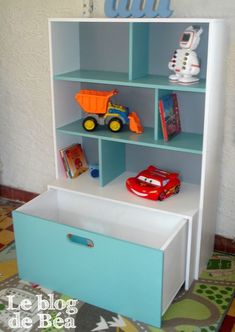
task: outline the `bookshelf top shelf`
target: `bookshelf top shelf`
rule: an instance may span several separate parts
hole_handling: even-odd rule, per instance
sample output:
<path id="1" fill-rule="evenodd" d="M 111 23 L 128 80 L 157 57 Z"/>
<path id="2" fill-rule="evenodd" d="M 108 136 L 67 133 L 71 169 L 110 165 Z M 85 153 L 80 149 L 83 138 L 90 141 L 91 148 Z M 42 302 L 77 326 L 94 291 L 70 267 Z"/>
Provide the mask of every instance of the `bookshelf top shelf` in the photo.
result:
<path id="1" fill-rule="evenodd" d="M 197 154 L 202 154 L 202 142 L 203 140 L 202 135 L 198 134 L 190 133 L 185 133 L 183 132 L 173 138 L 168 142 L 164 142 L 164 139 L 154 140 L 154 128 L 145 127 L 143 134 L 136 134 L 128 130 L 128 128 L 124 128 L 120 133 L 113 133 L 109 131 L 106 127 L 99 126 L 94 132 L 88 132 L 83 129 L 82 124 L 82 119 L 76 121 L 61 127 L 57 128 L 57 132 L 59 132 L 67 134 L 93 138 L 106 140 L 138 145 L 163 149 L 190 153 Z"/>
<path id="2" fill-rule="evenodd" d="M 118 23 L 119 22 L 130 23 L 134 22 L 143 23 L 210 23 L 214 22 L 223 21 L 223 19 L 217 18 L 49 18 L 49 22 L 57 22 L 62 23 L 71 22 L 86 22 L 90 23 L 95 22 L 93 23 L 100 22 L 114 22 Z"/>
<path id="3" fill-rule="evenodd" d="M 192 85 L 182 85 L 176 84 L 169 82 L 168 77 L 162 76 L 149 75 L 133 80 L 129 80 L 127 73 L 114 72 L 106 71 L 84 70 L 78 70 L 74 71 L 53 76 L 55 80 L 79 82 L 99 83 L 106 84 L 119 85 L 135 87 L 148 88 L 152 88 L 169 90 L 180 91 L 197 92 L 204 93 L 206 89 L 206 80 L 202 79 L 201 78 L 200 82 Z"/>

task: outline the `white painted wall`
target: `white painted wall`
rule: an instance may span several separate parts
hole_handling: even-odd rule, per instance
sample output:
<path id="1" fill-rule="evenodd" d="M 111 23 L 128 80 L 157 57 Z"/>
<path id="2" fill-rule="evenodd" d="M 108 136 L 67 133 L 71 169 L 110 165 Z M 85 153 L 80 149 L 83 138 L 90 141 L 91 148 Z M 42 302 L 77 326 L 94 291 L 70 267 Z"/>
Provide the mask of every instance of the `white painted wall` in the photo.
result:
<path id="1" fill-rule="evenodd" d="M 55 177 L 53 154 L 51 105 L 50 98 L 49 63 L 48 34 L 47 18 L 52 17 L 80 17 L 82 12 L 82 0 L 20 0 L 0 0 L 0 171 L 0 183 L 9 186 L 40 193 L 45 190 L 47 184 Z M 174 11 L 174 17 L 219 17 L 227 19 L 229 39 L 229 46 L 225 60 L 227 77 L 226 81 L 221 84 L 225 86 L 226 101 L 225 106 L 223 154 L 222 159 L 217 161 L 221 164 L 221 185 L 219 191 L 220 198 L 219 205 L 214 207 L 217 211 L 217 233 L 229 237 L 235 236 L 235 174 L 234 170 L 235 160 L 235 13 L 235 0 L 199 0 L 195 1 L 181 0 L 172 0 L 171 6 Z M 103 0 L 95 0 L 95 11 L 93 16 L 99 17 L 103 16 Z"/>

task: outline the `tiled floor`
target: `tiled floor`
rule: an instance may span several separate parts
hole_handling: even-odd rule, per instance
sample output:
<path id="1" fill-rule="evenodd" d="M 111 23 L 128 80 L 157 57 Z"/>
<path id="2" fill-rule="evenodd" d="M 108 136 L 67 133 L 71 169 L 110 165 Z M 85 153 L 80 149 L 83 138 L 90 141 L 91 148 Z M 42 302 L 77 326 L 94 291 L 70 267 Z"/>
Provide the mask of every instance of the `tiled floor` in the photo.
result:
<path id="1" fill-rule="evenodd" d="M 0 199 L 0 250 L 4 249 L 12 243 L 13 243 L 14 239 L 13 227 L 12 222 L 11 211 L 21 205 L 19 203 L 3 199 Z"/>

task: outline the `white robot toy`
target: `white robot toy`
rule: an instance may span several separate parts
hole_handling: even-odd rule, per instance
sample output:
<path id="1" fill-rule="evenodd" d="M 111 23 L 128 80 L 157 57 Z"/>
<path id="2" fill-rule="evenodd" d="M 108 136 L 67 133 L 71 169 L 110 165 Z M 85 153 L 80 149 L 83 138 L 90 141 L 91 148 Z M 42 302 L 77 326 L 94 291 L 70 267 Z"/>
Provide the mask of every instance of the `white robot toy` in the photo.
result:
<path id="1" fill-rule="evenodd" d="M 182 35 L 180 39 L 180 45 L 181 49 L 177 49 L 174 53 L 168 65 L 168 68 L 176 73 L 169 76 L 169 80 L 172 82 L 177 82 L 181 84 L 190 84 L 197 83 L 200 79 L 194 75 L 199 75 L 200 69 L 200 65 L 198 57 L 195 51 L 194 51 L 198 46 L 200 42 L 200 37 L 203 31 L 203 29 L 199 26 L 189 26 Z"/>

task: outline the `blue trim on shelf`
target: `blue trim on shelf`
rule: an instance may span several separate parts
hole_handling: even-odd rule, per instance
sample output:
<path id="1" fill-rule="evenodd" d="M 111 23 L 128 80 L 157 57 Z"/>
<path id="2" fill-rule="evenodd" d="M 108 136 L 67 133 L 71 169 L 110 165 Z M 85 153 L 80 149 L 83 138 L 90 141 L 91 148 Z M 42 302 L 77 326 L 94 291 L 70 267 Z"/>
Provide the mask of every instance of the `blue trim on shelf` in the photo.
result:
<path id="1" fill-rule="evenodd" d="M 169 82 L 168 77 L 166 76 L 147 75 L 143 77 L 133 80 L 129 80 L 127 73 L 104 71 L 82 70 L 77 70 L 70 72 L 53 76 L 55 80 L 58 80 L 76 82 L 85 82 L 92 83 L 107 84 L 128 86 L 135 87 L 161 89 L 179 91 L 190 92 L 205 93 L 206 87 L 206 81 L 202 78 L 198 83 L 191 85 L 182 85 Z"/>
<path id="2" fill-rule="evenodd" d="M 145 127 L 143 134 L 136 134 L 132 132 L 125 126 L 122 131 L 118 133 L 114 133 L 108 130 L 107 126 L 100 126 L 93 132 L 89 132 L 84 130 L 82 126 L 82 119 L 73 122 L 68 124 L 64 126 L 57 128 L 57 132 L 66 134 L 92 138 L 104 140 L 129 144 L 133 144 L 143 146 L 183 152 L 197 154 L 202 155 L 202 149 L 203 137 L 201 134 L 189 133 L 185 133 L 183 132 L 173 138 L 168 142 L 166 142 L 161 138 L 157 140 L 154 139 L 154 129 L 149 127 Z"/>

